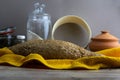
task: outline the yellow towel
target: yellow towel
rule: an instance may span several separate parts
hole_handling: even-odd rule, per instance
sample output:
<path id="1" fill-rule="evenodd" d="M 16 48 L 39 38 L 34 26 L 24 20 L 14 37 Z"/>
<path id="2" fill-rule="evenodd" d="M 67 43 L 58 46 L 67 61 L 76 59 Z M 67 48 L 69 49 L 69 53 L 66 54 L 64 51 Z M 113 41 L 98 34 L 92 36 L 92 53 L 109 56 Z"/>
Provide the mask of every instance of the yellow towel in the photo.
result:
<path id="1" fill-rule="evenodd" d="M 96 52 L 99 54 L 103 54 L 107 56 L 99 56 L 85 57 L 74 60 L 68 59 L 52 59 L 46 60 L 40 55 L 36 53 L 32 54 L 32 53 L 29 55 L 25 57 L 21 55 L 14 54 L 12 51 L 7 48 L 1 48 L 0 51 L 0 62 L 1 66 L 3 64 L 7 64 L 18 67 L 21 67 L 27 64 L 28 67 L 29 65 L 29 67 L 33 65 L 33 66 L 35 65 L 39 67 L 39 68 L 43 68 L 42 66 L 52 69 L 94 69 L 109 68 L 120 68 L 120 48 L 116 48 L 108 49 Z"/>

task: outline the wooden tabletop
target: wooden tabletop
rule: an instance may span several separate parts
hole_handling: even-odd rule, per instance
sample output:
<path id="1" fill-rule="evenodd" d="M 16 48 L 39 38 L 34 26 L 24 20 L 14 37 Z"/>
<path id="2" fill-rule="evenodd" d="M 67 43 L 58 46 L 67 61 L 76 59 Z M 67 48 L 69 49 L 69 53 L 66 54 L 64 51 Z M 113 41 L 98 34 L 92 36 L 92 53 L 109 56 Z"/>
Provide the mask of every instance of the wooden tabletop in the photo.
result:
<path id="1" fill-rule="evenodd" d="M 58 70 L 42 69 L 37 69 L 25 68 L 21 68 L 6 66 L 0 66 L 0 80 L 120 80 L 120 69 L 109 69 L 93 70 Z"/>

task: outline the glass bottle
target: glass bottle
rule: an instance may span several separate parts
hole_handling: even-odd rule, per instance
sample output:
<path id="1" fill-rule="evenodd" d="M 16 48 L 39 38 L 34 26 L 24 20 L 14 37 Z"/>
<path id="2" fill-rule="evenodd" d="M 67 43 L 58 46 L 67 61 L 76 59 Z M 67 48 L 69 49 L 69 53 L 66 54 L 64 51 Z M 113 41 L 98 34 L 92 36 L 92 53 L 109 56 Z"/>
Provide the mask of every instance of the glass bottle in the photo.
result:
<path id="1" fill-rule="evenodd" d="M 35 3 L 34 5 L 35 9 L 32 13 L 31 16 L 30 14 L 28 19 L 27 26 L 27 40 L 35 39 L 39 39 L 44 40 L 49 39 L 51 35 L 50 36 L 51 32 L 51 16 L 49 14 L 45 13 L 44 7 L 45 9 L 45 4 L 41 4 L 41 6 L 39 3 Z"/>

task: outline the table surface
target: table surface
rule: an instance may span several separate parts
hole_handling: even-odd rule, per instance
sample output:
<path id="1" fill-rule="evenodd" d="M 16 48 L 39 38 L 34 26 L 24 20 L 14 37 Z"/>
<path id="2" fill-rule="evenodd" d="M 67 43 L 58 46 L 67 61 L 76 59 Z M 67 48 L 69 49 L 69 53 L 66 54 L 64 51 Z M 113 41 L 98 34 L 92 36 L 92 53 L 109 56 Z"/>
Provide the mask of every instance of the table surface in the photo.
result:
<path id="1" fill-rule="evenodd" d="M 120 69 L 108 69 L 92 70 L 56 70 L 44 69 L 40 69 L 24 68 L 15 67 L 7 66 L 0 66 L 0 80 L 120 80 Z"/>

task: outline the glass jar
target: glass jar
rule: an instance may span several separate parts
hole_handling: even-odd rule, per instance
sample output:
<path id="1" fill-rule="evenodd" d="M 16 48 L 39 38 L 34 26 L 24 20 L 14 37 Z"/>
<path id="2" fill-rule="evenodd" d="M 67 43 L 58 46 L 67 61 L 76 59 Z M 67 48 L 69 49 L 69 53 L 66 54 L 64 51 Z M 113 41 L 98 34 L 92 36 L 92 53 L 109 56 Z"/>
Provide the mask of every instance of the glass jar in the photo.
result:
<path id="1" fill-rule="evenodd" d="M 17 44 L 22 43 L 26 41 L 26 39 L 25 35 L 17 35 L 15 40 L 14 41 L 14 45 Z"/>
<path id="2" fill-rule="evenodd" d="M 46 6 L 44 4 L 40 5 L 39 3 L 35 3 L 34 5 L 35 9 L 32 13 L 31 16 L 30 14 L 27 22 L 27 40 L 36 39 L 41 39 L 41 40 L 50 38 L 51 30 L 51 18 L 49 14 L 45 13 L 44 7 Z"/>

